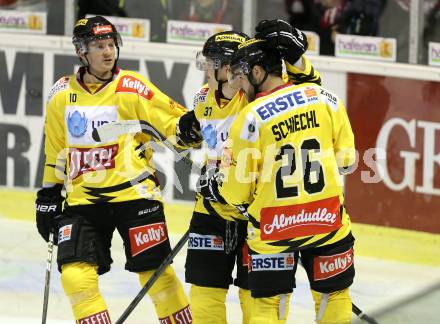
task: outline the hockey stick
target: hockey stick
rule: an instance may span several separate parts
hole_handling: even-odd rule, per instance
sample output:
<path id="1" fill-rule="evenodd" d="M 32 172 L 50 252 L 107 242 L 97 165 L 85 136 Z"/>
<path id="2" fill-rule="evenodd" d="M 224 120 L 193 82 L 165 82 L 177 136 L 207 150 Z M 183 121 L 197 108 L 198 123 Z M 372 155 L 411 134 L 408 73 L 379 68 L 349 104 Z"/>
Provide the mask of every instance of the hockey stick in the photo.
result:
<path id="1" fill-rule="evenodd" d="M 168 148 L 178 157 L 186 163 L 189 166 L 195 165 L 192 160 L 182 153 L 186 151 L 184 151 L 177 149 L 172 142 L 171 142 L 164 136 L 153 126 L 149 123 L 145 121 L 135 120 L 123 120 L 105 124 L 99 127 L 94 129 L 92 133 L 92 137 L 95 141 L 100 142 L 107 142 L 113 140 L 117 137 L 122 135 L 129 134 L 143 133 L 151 136 L 157 139 L 161 142 Z"/>
<path id="2" fill-rule="evenodd" d="M 122 324 L 132 312 L 148 291 L 153 285 L 157 280 L 163 272 L 170 264 L 179 251 L 180 251 L 185 244 L 189 237 L 189 230 L 182 236 L 182 237 L 166 258 L 163 261 L 143 287 L 136 296 L 123 313 L 116 322 L 116 324 Z"/>
<path id="3" fill-rule="evenodd" d="M 54 240 L 54 234 L 52 230 L 49 234 L 48 249 L 47 259 L 46 266 L 45 282 L 44 293 L 43 307 L 42 318 L 42 324 L 46 324 L 48 305 L 49 295 L 50 281 L 52 265 Z"/>
<path id="4" fill-rule="evenodd" d="M 167 139 L 153 126 L 146 121 L 130 120 L 121 121 L 105 124 L 93 130 L 92 136 L 95 141 L 103 141 L 103 142 L 111 140 L 118 136 L 126 134 L 133 134 L 142 132 L 154 137 L 160 141 L 189 166 L 193 165 L 193 161 L 187 156 L 182 154 L 182 152 L 177 150 L 171 142 Z M 352 304 L 352 312 L 362 320 L 370 324 L 378 324 L 377 321 L 361 311 L 353 302 Z M 249 220 L 249 215 L 246 209 L 242 206 L 236 206 L 237 210 Z M 115 324 L 122 323 L 133 310 L 132 308 L 127 315 L 123 318 L 123 315 Z M 137 305 L 139 301 L 137 301 L 133 308 Z M 144 296 L 146 292 L 141 295 Z M 189 233 L 188 231 L 185 235 Z M 124 319 L 120 322 L 121 319 Z"/>

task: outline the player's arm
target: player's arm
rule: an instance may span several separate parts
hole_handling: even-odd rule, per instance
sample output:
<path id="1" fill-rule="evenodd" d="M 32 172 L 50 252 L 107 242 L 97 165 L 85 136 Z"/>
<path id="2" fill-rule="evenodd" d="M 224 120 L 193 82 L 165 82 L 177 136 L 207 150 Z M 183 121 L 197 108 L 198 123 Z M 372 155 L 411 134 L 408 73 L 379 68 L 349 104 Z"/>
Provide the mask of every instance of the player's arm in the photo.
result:
<path id="1" fill-rule="evenodd" d="M 289 80 L 294 84 L 309 83 L 314 83 L 320 85 L 321 83 L 321 78 L 319 72 L 315 70 L 310 61 L 305 55 L 302 55 L 296 63 L 292 64 L 285 60 L 286 69 Z"/>
<path id="2" fill-rule="evenodd" d="M 220 168 L 220 179 L 223 181 L 219 183 L 219 193 L 228 204 L 237 206 L 251 203 L 253 199 L 253 195 L 258 177 L 258 166 L 262 153 L 259 147 L 258 129 L 252 117 L 251 112 L 247 114 L 248 118 L 242 113 L 237 118 L 232 125 L 229 136 L 224 148 Z"/>
<path id="3" fill-rule="evenodd" d="M 354 136 L 345 106 L 340 99 L 335 96 L 334 97 L 337 101 L 336 110 L 331 105 L 329 110 L 332 117 L 332 123 L 333 143 L 335 155 L 339 171 L 342 174 L 350 173 L 356 162 L 356 156 Z"/>
<path id="4" fill-rule="evenodd" d="M 157 87 L 143 79 L 142 81 L 146 84 L 149 89 L 150 93 L 147 98 L 138 95 L 138 101 L 137 110 L 139 119 L 147 121 L 149 123 L 173 143 L 182 146 L 196 146 L 201 142 L 197 135 L 197 133 L 193 135 L 193 128 L 197 128 L 198 124 L 193 112 L 189 112 L 181 105 L 160 91 Z"/>

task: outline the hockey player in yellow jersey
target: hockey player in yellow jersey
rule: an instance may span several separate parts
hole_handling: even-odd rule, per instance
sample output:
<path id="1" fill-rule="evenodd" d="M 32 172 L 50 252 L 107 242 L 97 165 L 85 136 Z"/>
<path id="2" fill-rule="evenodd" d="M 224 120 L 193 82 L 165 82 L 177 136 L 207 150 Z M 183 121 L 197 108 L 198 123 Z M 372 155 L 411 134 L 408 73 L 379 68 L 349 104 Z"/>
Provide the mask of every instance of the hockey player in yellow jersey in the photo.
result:
<path id="1" fill-rule="evenodd" d="M 281 78 L 281 60 L 279 54 L 267 45 L 267 41 L 254 38 L 240 45 L 231 62 L 229 81 L 235 85 L 240 85 L 249 96 L 257 98 L 242 110 L 231 127 L 228 140 L 224 148 L 219 175 L 209 182 L 208 190 L 204 192 L 206 199 L 226 202 L 240 209 L 248 219 L 249 272 L 248 282 L 252 297 L 250 323 L 285 323 L 288 313 L 289 299 L 295 284 L 295 274 L 299 256 L 308 276 L 316 309 L 316 322 L 322 324 L 350 323 L 352 305 L 348 290 L 354 278 L 353 247 L 354 239 L 351 233 L 350 219 L 344 205 L 342 174 L 348 171 L 355 161 L 354 139 L 350 124 L 343 104 L 337 96 L 315 84 L 292 85 Z"/>
<path id="2" fill-rule="evenodd" d="M 247 219 L 239 213 L 235 207 L 205 199 L 197 193 L 194 211 L 191 221 L 185 275 L 187 283 L 191 283 L 190 302 L 194 321 L 201 324 L 226 323 L 226 314 L 225 301 L 228 288 L 231 283 L 239 287 L 239 297 L 244 323 L 249 323 L 249 316 L 251 301 L 247 280 L 247 248 L 245 244 Z M 208 82 L 194 96 L 194 113 L 201 125 L 206 159 L 198 185 L 201 190 L 206 189 L 207 179 L 218 171 L 222 151 L 231 125 L 241 110 L 249 103 L 244 92 L 232 87 L 227 81 L 227 73 L 230 59 L 241 43 L 248 39 L 247 35 L 232 30 L 213 35 L 205 43 L 202 51 L 197 54 L 196 64 L 199 69 L 206 71 Z M 319 73 L 315 72 L 307 58 L 301 56 L 305 51 L 306 45 L 302 47 L 292 41 L 289 45 L 291 54 L 290 61 L 286 63 L 290 78 L 296 82 L 312 81 L 320 83 Z M 233 281 L 232 274 L 235 263 L 236 265 L 236 277 Z"/>
<path id="3" fill-rule="evenodd" d="M 187 147 L 200 144 L 200 137 L 197 132 L 197 121 L 179 105 L 139 74 L 118 69 L 117 62 L 122 41 L 114 26 L 103 17 L 97 16 L 77 21 L 73 33 L 73 43 L 82 65 L 77 74 L 64 77 L 57 81 L 50 91 L 46 108 L 45 137 L 45 152 L 46 158 L 42 188 L 37 192 L 36 209 L 37 229 L 47 242 L 50 232 L 54 229 L 58 248 L 57 261 L 63 288 L 71 304 L 76 323 L 111 323 L 109 311 L 98 287 L 98 276 L 109 271 L 112 262 L 110 249 L 113 232 L 117 229 L 124 242 L 127 270 L 138 274 L 141 285 L 145 284 L 154 271 L 171 251 L 163 209 L 159 185 L 152 162 L 152 149 L 146 144 L 152 139 L 144 134 L 133 136 L 124 135 L 104 143 L 96 143 L 91 136 L 93 129 L 105 123 L 129 119 L 140 119 L 148 121 L 167 137 L 177 136 L 176 141 Z M 172 268 L 168 267 L 148 292 L 155 306 L 157 315 L 161 323 L 192 323 L 191 312 L 181 284 Z M 64 185 L 66 194 L 63 212 L 61 191 Z"/>

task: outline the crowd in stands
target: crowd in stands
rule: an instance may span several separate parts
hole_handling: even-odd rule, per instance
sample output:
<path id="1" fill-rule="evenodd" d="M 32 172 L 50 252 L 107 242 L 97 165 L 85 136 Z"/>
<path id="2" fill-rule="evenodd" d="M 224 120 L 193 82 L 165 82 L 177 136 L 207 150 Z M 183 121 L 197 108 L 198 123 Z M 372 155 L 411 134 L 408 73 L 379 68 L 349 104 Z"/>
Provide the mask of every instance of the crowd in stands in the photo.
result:
<path id="1" fill-rule="evenodd" d="M 398 47 L 403 49 L 400 53 L 405 55 L 408 44 L 410 0 L 265 0 L 257 2 L 260 7 L 257 14 L 256 21 L 263 18 L 274 19 L 273 15 L 286 19 L 293 25 L 302 30 L 316 32 L 320 38 L 320 55 L 334 55 L 334 45 L 336 33 L 369 36 L 379 36 L 397 38 Z M 167 21 L 171 19 L 198 22 L 207 22 L 232 25 L 235 30 L 241 30 L 242 24 L 243 0 L 169 0 L 127 1 L 121 0 L 76 0 L 76 19 L 81 18 L 88 14 L 112 16 L 142 18 L 151 19 L 151 41 L 166 42 Z M 440 0 L 424 0 L 423 5 L 424 14 L 423 41 L 425 51 L 429 42 L 440 42 Z M 53 0 L 0 0 L 0 9 L 13 9 L 39 3 L 46 3 L 48 8 Z M 266 18 L 268 12 L 273 16 Z M 260 17 L 262 11 L 266 17 Z"/>

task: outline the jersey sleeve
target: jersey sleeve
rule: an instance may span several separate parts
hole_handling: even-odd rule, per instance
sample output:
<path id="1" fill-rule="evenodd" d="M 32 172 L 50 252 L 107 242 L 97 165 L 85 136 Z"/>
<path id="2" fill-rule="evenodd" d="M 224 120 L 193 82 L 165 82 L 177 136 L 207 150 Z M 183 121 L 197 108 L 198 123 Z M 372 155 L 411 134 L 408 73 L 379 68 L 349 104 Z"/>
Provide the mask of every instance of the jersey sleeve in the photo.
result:
<path id="1" fill-rule="evenodd" d="M 334 150 L 338 167 L 341 174 L 349 173 L 356 162 L 356 157 L 354 136 L 345 106 L 340 99 L 335 96 L 333 97 L 336 102 L 331 102 L 329 111 L 330 111 L 332 122 L 332 130 Z"/>
<path id="2" fill-rule="evenodd" d="M 43 186 L 47 187 L 56 184 L 64 184 L 64 173 L 66 161 L 65 142 L 65 132 L 61 131 L 64 127 L 64 112 L 65 98 L 62 93 L 54 93 L 65 89 L 59 89 L 57 90 L 54 88 L 59 87 L 60 80 L 51 88 L 45 111 L 46 112 L 44 129 L 45 139 L 45 159 L 43 179 Z"/>
<path id="3" fill-rule="evenodd" d="M 231 205 L 239 205 L 248 204 L 252 202 L 258 174 L 258 168 L 261 157 L 261 152 L 259 146 L 259 142 L 258 127 L 255 116 L 250 112 L 242 111 L 232 125 L 228 139 L 223 150 L 220 167 L 221 176 L 223 181 L 219 185 L 219 194 Z"/>
<path id="4" fill-rule="evenodd" d="M 152 125 L 161 134 L 167 138 L 171 139 L 175 137 L 176 133 L 176 124 L 180 116 L 181 116 L 188 110 L 168 96 L 163 93 L 156 87 L 153 84 L 142 78 L 141 80 L 148 89 L 145 96 L 138 94 L 138 101 L 136 106 L 138 118 L 146 121 Z M 177 144 L 173 141 L 172 139 L 173 144 Z"/>
<path id="5" fill-rule="evenodd" d="M 286 68 L 288 77 L 290 81 L 294 84 L 309 83 L 314 83 L 320 85 L 321 83 L 321 78 L 319 72 L 315 70 L 310 61 L 307 57 L 303 55 L 297 62 L 293 65 L 285 61 Z"/>

